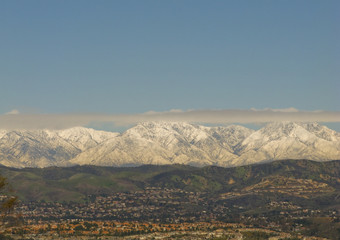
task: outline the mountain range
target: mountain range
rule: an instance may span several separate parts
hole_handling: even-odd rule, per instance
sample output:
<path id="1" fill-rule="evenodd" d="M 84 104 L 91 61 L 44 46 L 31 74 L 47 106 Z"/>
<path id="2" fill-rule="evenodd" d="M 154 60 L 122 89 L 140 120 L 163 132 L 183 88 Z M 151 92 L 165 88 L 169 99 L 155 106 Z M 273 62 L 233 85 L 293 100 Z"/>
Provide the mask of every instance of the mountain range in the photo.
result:
<path id="1" fill-rule="evenodd" d="M 82 127 L 78 127 L 62 130 L 0 130 L 0 165 L 17 168 L 30 167 L 66 166 L 79 165 L 116 166 L 135 166 L 147 164 L 161 165 L 168 164 L 186 164 L 196 166 L 216 165 L 225 167 L 245 165 L 269 161 L 287 159 L 306 159 L 319 161 L 340 160 L 340 133 L 339 133 L 317 123 L 283 122 L 270 123 L 257 131 L 242 126 L 234 125 L 223 127 L 210 127 L 180 122 L 144 122 L 136 125 L 123 133 L 106 132 Z"/>

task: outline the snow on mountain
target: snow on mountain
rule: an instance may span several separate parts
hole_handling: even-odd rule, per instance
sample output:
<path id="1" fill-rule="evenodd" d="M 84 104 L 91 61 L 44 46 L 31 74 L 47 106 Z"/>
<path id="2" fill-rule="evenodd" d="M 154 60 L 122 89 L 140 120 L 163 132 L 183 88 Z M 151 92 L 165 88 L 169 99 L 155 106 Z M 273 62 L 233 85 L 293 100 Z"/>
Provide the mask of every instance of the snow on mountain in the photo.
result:
<path id="1" fill-rule="evenodd" d="M 0 130 L 0 164 L 13 167 L 33 167 L 80 165 L 89 164 L 107 166 L 123 166 L 149 164 L 172 164 L 176 163 L 200 166 L 208 165 L 235 166 L 282 159 L 307 159 L 320 161 L 331 160 L 340 160 L 340 134 L 316 123 L 303 123 L 287 122 L 271 123 L 257 131 L 234 125 L 225 127 L 209 127 L 179 122 L 143 122 L 121 134 L 108 132 L 79 127 L 56 131 L 48 130 L 22 131 L 10 131 Z"/>
<path id="2" fill-rule="evenodd" d="M 239 165 L 255 163 L 270 160 L 293 159 L 327 160 L 333 160 L 340 159 L 340 138 L 338 133 L 316 123 L 277 122 L 279 123 L 271 123 L 247 137 L 236 149 L 240 157 L 233 162 L 234 165 Z"/>
<path id="3" fill-rule="evenodd" d="M 172 148 L 179 144 L 179 142 L 194 143 L 205 139 L 209 137 L 206 132 L 200 129 L 200 127 L 186 123 L 176 122 L 172 123 L 168 122 L 144 122 L 146 123 L 141 123 L 125 132 L 124 136 L 135 138 L 141 138 L 153 141 L 160 143 L 163 147 L 171 149 Z"/>
<path id="4" fill-rule="evenodd" d="M 5 130 L 1 130 L 0 128 L 0 140 L 5 134 L 6 136 L 7 131 Z"/>
<path id="5" fill-rule="evenodd" d="M 0 164 L 12 167 L 35 167 L 58 166 L 65 166 L 69 165 L 69 160 L 73 158 L 86 149 L 98 145 L 97 141 L 101 142 L 109 138 L 110 133 L 98 131 L 98 136 L 94 136 L 96 131 L 92 129 L 80 128 L 75 128 L 61 131 L 45 130 L 25 130 L 7 131 L 0 139 Z M 115 137 L 117 134 L 112 133 L 111 137 Z"/>
<path id="6" fill-rule="evenodd" d="M 196 165 L 200 166 L 205 165 L 221 165 L 223 162 L 228 161 L 237 157 L 233 152 L 234 144 L 240 142 L 253 131 L 240 126 L 220 127 L 207 127 L 178 122 L 148 122 L 146 123 L 142 123 L 124 133 L 123 136 L 136 137 L 149 140 L 161 145 L 164 148 L 169 151 L 171 156 L 168 160 L 172 163 L 179 163 Z"/>
<path id="7" fill-rule="evenodd" d="M 243 140 L 254 132 L 254 130 L 246 128 L 246 127 L 235 125 L 230 125 L 232 126 L 222 127 L 212 127 L 208 129 L 209 134 L 210 134 L 224 146 L 224 147 L 229 149 L 233 151 L 234 148 L 243 141 Z"/>
<path id="8" fill-rule="evenodd" d="M 233 154 L 223 148 L 208 132 L 206 127 L 198 126 L 185 123 L 173 122 L 175 123 L 163 122 L 147 122 L 141 123 L 125 132 L 125 133 L 113 140 L 100 145 L 81 154 L 70 162 L 84 165 L 84 159 L 88 159 L 87 164 L 94 164 L 99 161 L 100 164 L 111 165 L 118 165 L 122 162 L 138 165 L 145 164 L 166 164 L 179 163 L 197 165 L 199 166 L 206 165 L 216 164 L 216 160 L 221 156 L 226 156 L 233 159 Z"/>
<path id="9" fill-rule="evenodd" d="M 76 147 L 79 149 L 84 150 L 96 146 L 101 143 L 107 140 L 115 137 L 119 135 L 119 133 L 108 132 L 104 131 L 100 131 L 88 128 L 80 127 L 75 127 L 73 128 L 67 129 L 59 131 L 57 131 L 57 134 L 62 138 L 71 143 Z"/>
<path id="10" fill-rule="evenodd" d="M 53 131 L 43 130 L 31 131 L 20 130 L 16 131 L 8 131 L 0 140 L 0 164 L 13 167 L 43 167 L 55 165 L 67 165 L 66 161 L 74 157 L 81 152 L 80 150 L 61 138 Z"/>
<path id="11" fill-rule="evenodd" d="M 77 164 L 82 165 L 87 164 L 105 166 L 127 166 L 131 165 L 154 164 L 168 164 L 172 163 L 165 159 L 169 158 L 169 153 L 158 145 L 151 141 L 146 140 L 137 138 L 117 137 L 117 138 L 108 140 L 108 141 L 95 147 L 83 152 L 73 159 L 71 161 L 72 164 Z"/>
<path id="12" fill-rule="evenodd" d="M 340 137 L 340 133 L 337 132 L 328 128 L 317 123 L 300 123 L 300 125 L 306 129 L 308 131 L 313 133 L 318 137 L 324 139 L 328 141 L 332 141 L 339 142 Z"/>

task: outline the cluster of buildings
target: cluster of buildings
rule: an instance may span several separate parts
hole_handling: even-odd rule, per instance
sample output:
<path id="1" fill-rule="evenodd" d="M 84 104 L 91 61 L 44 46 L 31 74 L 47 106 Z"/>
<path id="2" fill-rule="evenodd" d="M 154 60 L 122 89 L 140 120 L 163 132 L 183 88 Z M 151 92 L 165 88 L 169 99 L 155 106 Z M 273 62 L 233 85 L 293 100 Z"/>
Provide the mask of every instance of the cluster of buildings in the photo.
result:
<path id="1" fill-rule="evenodd" d="M 218 214 L 229 211 L 227 207 L 211 205 L 211 201 L 205 193 L 193 192 L 189 192 L 178 189 L 147 188 L 146 190 L 140 191 L 120 193 L 115 193 L 109 196 L 97 196 L 95 197 L 89 196 L 83 203 L 69 202 L 60 203 L 56 202 L 46 202 L 42 201 L 36 202 L 22 203 L 17 210 L 26 219 L 46 220 L 63 219 L 98 220 L 136 221 L 166 222 L 170 223 L 183 222 L 211 221 L 216 219 Z"/>
<path id="2" fill-rule="evenodd" d="M 35 239 L 46 239 L 50 236 L 58 237 L 77 236 L 118 236 L 122 237 L 135 235 L 152 236 L 159 234 L 166 236 L 180 235 L 191 236 L 195 239 L 214 237 L 227 236 L 242 237 L 241 230 L 250 229 L 254 231 L 260 231 L 264 234 L 283 234 L 287 232 L 298 234 L 304 229 L 303 225 L 294 222 L 293 220 L 314 217 L 326 217 L 330 219 L 339 219 L 339 211 L 332 209 L 324 210 L 308 208 L 286 200 L 270 200 L 266 203 L 262 202 L 260 207 L 253 208 L 249 198 L 244 202 L 241 198 L 252 195 L 261 194 L 261 188 L 259 186 L 255 188 L 222 194 L 213 194 L 205 192 L 192 192 L 179 189 L 172 189 L 151 187 L 141 191 L 127 192 L 118 192 L 110 195 L 94 196 L 89 196 L 82 202 L 47 202 L 43 201 L 31 202 L 22 202 L 16 207 L 15 211 L 23 221 L 19 228 L 16 223 L 12 227 L 6 228 L 6 232 L 16 236 L 24 235 L 31 236 Z M 323 187 L 315 189 L 322 192 Z M 266 185 L 266 189 L 274 190 Z M 282 187 L 278 187 L 277 191 L 281 191 Z M 282 220 L 288 221 L 284 225 Z"/>
<path id="3" fill-rule="evenodd" d="M 36 222 L 28 221 L 25 225 L 7 228 L 3 233 L 10 235 L 15 238 L 22 236 L 33 239 L 98 239 L 99 236 L 102 239 L 220 239 L 244 239 L 245 236 L 253 236 L 272 237 L 272 239 L 288 239 L 295 236 L 301 239 L 323 239 L 321 238 L 306 238 L 305 236 L 265 229 L 254 228 L 250 228 L 242 224 L 238 224 L 218 222 L 177 223 L 168 224 L 154 223 L 102 221 L 89 221 L 66 220 L 57 222 L 53 221 L 49 222 L 41 221 Z"/>

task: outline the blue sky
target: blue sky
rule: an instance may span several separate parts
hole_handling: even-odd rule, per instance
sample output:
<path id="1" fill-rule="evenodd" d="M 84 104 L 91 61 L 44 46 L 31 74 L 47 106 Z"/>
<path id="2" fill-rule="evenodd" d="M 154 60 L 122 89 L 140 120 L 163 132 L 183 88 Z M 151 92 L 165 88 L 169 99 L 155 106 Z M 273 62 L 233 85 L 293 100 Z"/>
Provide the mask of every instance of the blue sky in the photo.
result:
<path id="1" fill-rule="evenodd" d="M 174 1 L 103 1 L 68 0 L 48 1 L 30 1 L 2 0 L 0 10 L 0 115 L 17 108 L 20 112 L 57 114 L 64 113 L 84 113 L 127 114 L 176 109 L 258 109 L 271 108 L 276 109 L 293 107 L 297 109 L 311 111 L 317 110 L 340 111 L 340 1 L 334 1 L 200 1 L 196 0 Z"/>

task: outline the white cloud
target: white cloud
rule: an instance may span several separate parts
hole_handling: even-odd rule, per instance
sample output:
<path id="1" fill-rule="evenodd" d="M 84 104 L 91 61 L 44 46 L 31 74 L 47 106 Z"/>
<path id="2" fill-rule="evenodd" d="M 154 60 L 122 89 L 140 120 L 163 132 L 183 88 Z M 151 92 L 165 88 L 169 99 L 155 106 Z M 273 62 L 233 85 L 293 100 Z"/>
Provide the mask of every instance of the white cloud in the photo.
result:
<path id="1" fill-rule="evenodd" d="M 251 108 L 251 110 L 256 111 L 266 111 L 281 112 L 288 112 L 286 113 L 293 112 L 299 112 L 299 110 L 295 108 L 291 107 L 289 108 L 279 109 L 275 109 L 269 108 L 261 109 Z"/>
<path id="2" fill-rule="evenodd" d="M 5 113 L 5 115 L 13 115 L 20 114 L 20 112 L 16 109 L 14 109 L 9 112 Z"/>
<path id="3" fill-rule="evenodd" d="M 173 110 L 162 112 L 151 111 L 139 114 L 113 114 L 115 115 L 103 114 L 10 114 L 0 115 L 0 129 L 60 129 L 78 126 L 85 126 L 94 123 L 112 123 L 118 126 L 125 126 L 146 121 L 178 121 L 207 124 L 214 124 L 247 123 L 262 123 L 278 121 L 316 122 L 340 122 L 340 111 L 302 111 L 292 108 L 287 109 L 265 109 L 261 110 L 257 109 L 244 110 L 238 109 L 216 110 L 189 110 L 185 111 L 179 110 Z"/>

